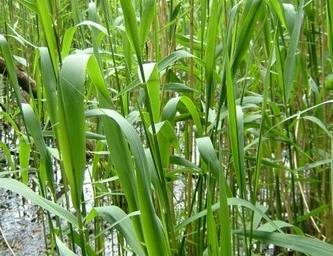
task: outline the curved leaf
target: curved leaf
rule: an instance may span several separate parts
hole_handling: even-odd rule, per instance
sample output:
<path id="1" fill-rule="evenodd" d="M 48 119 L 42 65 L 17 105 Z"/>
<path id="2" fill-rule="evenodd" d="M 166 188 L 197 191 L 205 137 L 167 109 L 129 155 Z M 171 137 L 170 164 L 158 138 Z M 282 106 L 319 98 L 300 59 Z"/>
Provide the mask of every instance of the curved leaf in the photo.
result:
<path id="1" fill-rule="evenodd" d="M 180 96 L 182 97 L 178 97 L 170 99 L 165 106 L 162 113 L 162 120 L 169 120 L 173 124 L 176 117 L 176 114 L 180 107 L 181 106 L 183 105 L 190 114 L 192 117 L 195 127 L 196 125 L 197 132 L 197 136 L 200 137 L 203 135 L 203 129 L 201 123 L 200 116 L 194 104 L 190 98 L 186 96 Z"/>
<path id="2" fill-rule="evenodd" d="M 94 207 L 90 214 L 93 214 L 94 211 L 100 216 L 102 217 L 114 227 L 117 228 L 122 235 L 126 240 L 131 249 L 138 255 L 146 255 L 141 245 L 140 241 L 136 235 L 134 227 L 130 217 L 138 214 L 139 213 L 131 214 L 126 214 L 123 210 L 116 206 L 107 206 L 103 207 Z"/>
<path id="3" fill-rule="evenodd" d="M 316 239 L 297 235 L 276 233 L 256 230 L 252 231 L 247 230 L 245 236 L 250 236 L 255 239 L 269 244 L 273 244 L 281 247 L 291 249 L 309 255 L 327 256 L 331 256 L 333 251 L 333 245 L 324 242 Z M 235 231 L 234 234 L 243 236 L 243 231 Z"/>
<path id="4" fill-rule="evenodd" d="M 147 174 L 148 164 L 142 143 L 136 131 L 130 123 L 116 111 L 108 109 L 93 109 L 86 112 L 86 117 L 95 116 L 106 116 L 112 120 L 120 127 L 130 146 L 136 166 L 136 175 L 137 191 L 133 191 L 137 194 L 139 204 L 138 206 L 141 213 L 141 219 L 144 237 L 147 248 L 149 254 L 154 255 L 170 255 L 170 248 L 166 239 L 166 235 L 160 221 L 157 216 L 154 208 L 150 191 L 150 179 Z M 118 152 L 119 158 L 122 159 L 122 152 Z M 112 148 L 112 145 L 108 146 Z"/>
<path id="5" fill-rule="evenodd" d="M 42 197 L 38 195 L 27 186 L 24 184 L 20 182 L 13 179 L 7 178 L 0 178 L 0 187 L 11 190 L 12 191 L 19 194 L 34 203 L 38 205 L 44 209 L 50 212 L 55 214 L 60 217 L 65 219 L 67 221 L 72 224 L 76 227 L 78 227 L 78 222 L 76 217 L 68 211 L 57 204 Z"/>

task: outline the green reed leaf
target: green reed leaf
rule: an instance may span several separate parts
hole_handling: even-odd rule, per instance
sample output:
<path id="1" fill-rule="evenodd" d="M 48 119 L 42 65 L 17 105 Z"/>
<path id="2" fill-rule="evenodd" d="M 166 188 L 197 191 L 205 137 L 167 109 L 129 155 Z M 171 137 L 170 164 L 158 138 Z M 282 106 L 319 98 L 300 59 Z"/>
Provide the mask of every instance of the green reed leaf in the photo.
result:
<path id="1" fill-rule="evenodd" d="M 19 2 L 23 5 L 30 9 L 32 11 L 36 13 L 38 12 L 38 11 L 36 3 L 26 0 L 18 0 L 18 2 Z"/>
<path id="2" fill-rule="evenodd" d="M 142 14 L 140 20 L 140 25 L 139 29 L 140 33 L 139 32 L 140 42 L 140 46 L 143 46 L 145 43 L 147 39 L 148 35 L 156 10 L 156 1 L 154 0 L 146 0 L 144 4 L 143 5 L 143 9 Z"/>
<path id="3" fill-rule="evenodd" d="M 130 217 L 135 217 L 138 213 L 135 212 L 130 214 L 126 214 L 123 210 L 116 206 L 107 206 L 103 207 L 95 207 L 90 213 L 88 218 L 94 217 L 92 216 L 97 215 L 103 218 L 110 224 L 114 227 L 119 230 L 119 231 L 126 240 L 129 246 L 133 252 L 137 255 L 146 255 L 145 251 L 144 251 L 138 238 L 135 234 L 135 230 L 132 222 Z"/>
<path id="4" fill-rule="evenodd" d="M 57 104 L 57 80 L 56 75 L 54 72 L 55 68 L 52 65 L 52 63 L 48 49 L 45 47 L 41 47 L 40 49 L 39 47 L 40 61 L 40 65 L 42 81 L 43 87 L 45 91 L 45 93 L 46 103 L 48 107 L 47 109 L 52 125 L 56 126 L 58 122 Z M 56 129 L 56 127 L 53 128 Z"/>
<path id="5" fill-rule="evenodd" d="M 283 4 L 283 7 L 285 16 L 286 24 L 288 30 L 291 35 L 292 33 L 295 25 L 296 17 L 296 13 L 295 8 L 293 4 Z"/>
<path id="6" fill-rule="evenodd" d="M 129 124 L 127 120 L 114 110 L 106 109 L 93 109 L 86 112 L 86 117 L 95 116 L 104 116 L 104 115 L 114 121 L 120 128 L 121 133 L 125 135 L 127 142 L 130 146 L 131 152 L 133 155 L 136 166 L 136 177 L 137 191 L 132 191 L 137 194 L 138 202 L 138 209 L 141 213 L 141 220 L 145 243 L 149 254 L 154 255 L 170 255 L 170 247 L 167 245 L 169 241 L 166 240 L 166 235 L 160 221 L 157 216 L 153 206 L 152 198 L 150 192 L 150 178 L 147 177 L 146 170 L 148 170 L 148 166 L 146 156 L 140 139 L 134 128 Z M 124 151 L 115 152 L 115 150 L 113 157 L 122 160 L 124 156 Z M 113 140 L 109 146 L 110 148 L 115 146 Z M 119 162 L 119 166 L 124 165 L 124 161 Z M 115 135 L 123 139 L 122 134 Z"/>
<path id="7" fill-rule="evenodd" d="M 160 99 L 160 87 L 159 74 L 156 63 L 145 63 L 147 64 L 143 64 L 144 75 L 146 83 L 147 92 L 148 92 L 147 98 L 150 102 L 151 112 L 152 110 L 153 119 L 154 123 L 158 122 L 160 119 L 160 104 L 161 106 Z M 141 83 L 143 83 L 143 79 L 139 73 L 139 78 L 141 79 Z"/>
<path id="8" fill-rule="evenodd" d="M 327 43 L 329 51 L 332 60 L 333 58 L 333 5 L 331 1 L 326 1 L 326 19 L 327 31 L 328 41 Z"/>
<path id="9" fill-rule="evenodd" d="M 275 11 L 280 21 L 284 26 L 285 27 L 287 27 L 287 25 L 285 17 L 285 13 L 283 9 L 283 5 L 280 1 L 276 0 L 266 0 L 265 3 L 272 7 L 270 8 Z"/>
<path id="10" fill-rule="evenodd" d="M 126 34 L 136 55 L 139 65 L 140 67 L 142 63 L 142 58 L 140 41 L 139 36 L 139 31 L 136 14 L 133 6 L 132 1 L 126 0 L 120 0 L 121 5 L 123 12 L 125 26 Z"/>
<path id="11" fill-rule="evenodd" d="M 239 66 L 243 58 L 245 53 L 247 50 L 254 31 L 256 26 L 255 25 L 260 15 L 261 10 L 263 7 L 264 1 L 260 0 L 251 0 L 247 1 L 240 21 L 238 25 L 238 31 L 235 43 L 234 55 L 232 56 L 231 63 L 232 70 L 234 73 Z"/>
<path id="12" fill-rule="evenodd" d="M 246 236 L 251 236 L 255 239 L 269 244 L 273 244 L 281 247 L 290 249 L 299 252 L 311 255 L 331 256 L 333 249 L 333 245 L 324 242 L 316 239 L 297 235 L 276 233 L 256 230 L 252 231 L 247 230 L 245 234 L 243 234 L 243 231 L 237 231 L 233 232 L 237 235 Z"/>
<path id="13" fill-rule="evenodd" d="M 219 197 L 220 195 L 219 204 L 222 206 L 219 210 L 220 226 L 220 238 L 221 248 L 220 255 L 227 256 L 231 255 L 232 242 L 230 221 L 229 218 L 228 197 L 228 193 L 230 193 L 227 188 L 227 184 L 226 180 L 222 171 L 221 164 L 217 157 L 217 156 L 210 138 L 206 137 L 196 139 L 196 141 L 200 155 L 209 168 L 211 168 L 215 177 L 219 182 L 219 186 L 220 190 Z M 212 223 L 208 224 L 212 226 Z M 212 220 L 209 221 L 212 222 Z"/>
<path id="14" fill-rule="evenodd" d="M 29 173 L 28 173 L 30 157 L 30 151 L 31 151 L 29 143 L 25 140 L 27 139 L 22 136 L 20 139 L 19 146 L 19 160 L 21 172 L 21 179 L 23 184 L 27 185 L 29 181 Z"/>
<path id="15" fill-rule="evenodd" d="M 290 46 L 288 50 L 285 62 L 285 66 L 283 74 L 284 92 L 285 101 L 288 102 L 290 97 L 291 91 L 293 87 L 295 75 L 296 75 L 296 64 L 297 50 L 297 46 L 299 41 L 300 33 L 302 25 L 304 9 L 303 11 L 304 1 L 304 0 L 300 2 L 299 8 L 296 15 L 294 24 L 293 29 L 290 40 Z"/>
<path id="16" fill-rule="evenodd" d="M 16 100 L 17 102 L 21 102 L 21 97 L 20 88 L 18 82 L 16 68 L 16 64 L 15 66 L 14 61 L 8 45 L 8 43 L 4 36 L 0 34 L 0 46 L 5 60 L 6 66 L 7 71 L 10 79 L 12 83 L 12 85 L 14 89 Z M 21 106 L 22 105 L 18 104 L 18 107 L 21 108 Z"/>
<path id="17" fill-rule="evenodd" d="M 58 237 L 57 235 L 56 237 L 56 244 L 59 251 L 60 256 L 77 256 L 77 254 L 76 254 L 67 247 Z"/>
<path id="18" fill-rule="evenodd" d="M 156 134 L 158 140 L 160 156 L 163 168 L 168 168 L 169 164 L 169 157 L 171 150 L 171 144 L 180 154 L 180 147 L 177 136 L 176 135 L 173 126 L 171 126 L 170 122 L 166 121 L 164 121 L 159 123 L 155 124 Z"/>
<path id="19" fill-rule="evenodd" d="M 11 190 L 12 191 L 19 194 L 29 200 L 35 204 L 39 205 L 39 206 L 48 211 L 55 214 L 60 217 L 72 224 L 76 227 L 78 227 L 78 222 L 76 217 L 64 208 L 57 204 L 42 197 L 38 195 L 27 186 L 20 182 L 13 179 L 7 178 L 0 178 L 0 187 Z"/>
<path id="20" fill-rule="evenodd" d="M 177 111 L 182 112 L 180 113 L 188 112 L 192 118 L 197 130 L 197 136 L 199 137 L 203 135 L 203 130 L 200 119 L 200 116 L 193 102 L 189 97 L 185 96 L 180 96 L 182 97 L 178 97 L 170 99 L 165 106 L 162 112 L 162 120 L 169 120 L 173 125 L 177 115 Z"/>
<path id="21" fill-rule="evenodd" d="M 158 69 L 159 73 L 164 73 L 162 72 L 166 70 L 165 69 L 172 65 L 177 61 L 186 58 L 193 57 L 195 57 L 188 52 L 183 50 L 179 50 L 174 52 L 173 52 L 165 58 L 158 63 Z M 137 78 L 126 87 L 117 94 L 120 96 L 130 91 L 139 86 L 140 86 L 141 83 L 139 78 Z"/>
<path id="22" fill-rule="evenodd" d="M 208 119 L 209 111 L 213 97 L 212 93 L 215 91 L 214 77 L 215 63 L 216 42 L 219 29 L 221 6 L 221 1 L 217 0 L 213 0 L 211 4 L 211 12 L 208 25 L 206 39 L 205 57 L 204 61 L 205 65 L 205 70 L 206 92 L 206 119 Z"/>
<path id="23" fill-rule="evenodd" d="M 60 86 L 58 90 L 59 122 L 59 140 L 61 155 L 64 163 L 65 171 L 71 190 L 73 204 L 77 210 L 80 208 L 80 201 L 82 190 L 86 162 L 85 145 L 85 132 L 84 101 L 84 84 L 85 80 L 86 66 L 90 56 L 88 55 L 78 54 L 76 55 L 70 55 L 64 59 L 62 68 L 60 72 Z"/>
<path id="24" fill-rule="evenodd" d="M 55 28 L 55 24 L 50 13 L 51 13 L 50 8 L 50 2 L 42 0 L 37 0 L 36 2 L 38 11 L 37 13 L 40 19 L 40 22 L 42 26 L 43 30 L 43 34 L 45 38 L 48 50 L 51 58 L 52 66 L 54 69 L 55 74 L 57 72 L 59 60 L 58 59 L 58 41 L 56 37 Z"/>
<path id="25" fill-rule="evenodd" d="M 234 83 L 232 79 L 232 75 L 230 70 L 229 61 L 227 60 L 226 64 L 226 68 L 227 96 L 228 117 L 229 123 L 230 138 L 232 154 L 234 167 L 238 185 L 240 189 L 241 197 L 246 198 L 247 192 L 245 182 L 245 173 L 244 168 L 245 164 L 244 157 L 244 129 L 243 112 L 241 106 L 236 105 L 236 101 L 235 88 Z"/>
<path id="26" fill-rule="evenodd" d="M 23 103 L 22 106 L 22 112 L 27 128 L 33 139 L 37 149 L 41 156 L 41 165 L 45 166 L 39 170 L 39 173 L 41 181 L 43 190 L 45 189 L 46 179 L 48 182 L 48 184 L 53 194 L 55 194 L 55 190 L 53 170 L 50 152 L 48 150 L 46 146 L 39 121 L 33 110 L 29 104 Z M 45 173 L 41 171 L 44 169 Z"/>

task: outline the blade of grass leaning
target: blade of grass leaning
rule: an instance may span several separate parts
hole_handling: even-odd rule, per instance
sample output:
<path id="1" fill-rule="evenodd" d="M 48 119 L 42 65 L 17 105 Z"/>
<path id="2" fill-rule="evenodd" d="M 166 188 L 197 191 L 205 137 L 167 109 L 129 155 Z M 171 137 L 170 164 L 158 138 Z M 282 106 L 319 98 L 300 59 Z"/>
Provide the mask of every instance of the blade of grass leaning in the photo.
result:
<path id="1" fill-rule="evenodd" d="M 30 9 L 32 11 L 36 13 L 38 12 L 37 6 L 36 3 L 26 0 L 16 0 L 19 2 L 23 5 Z"/>
<path id="2" fill-rule="evenodd" d="M 112 160 L 119 177 L 120 182 L 124 191 L 129 204 L 129 208 L 132 212 L 140 209 L 139 196 L 143 194 L 136 191 L 142 191 L 144 190 L 136 188 L 138 183 L 134 173 L 135 173 L 133 164 L 131 159 L 131 155 L 128 148 L 128 143 L 125 139 L 122 130 L 122 126 L 120 126 L 107 117 L 106 116 L 102 116 L 105 134 L 107 139 Z M 99 96 L 99 102 L 102 107 L 112 108 L 103 77 L 99 69 L 97 62 L 94 57 L 91 57 L 89 64 L 87 67 L 87 71 L 92 81 L 96 86 Z M 133 222 L 139 238 L 143 242 L 142 231 L 142 224 L 135 218 Z M 150 199 L 146 197 L 146 201 Z"/>
<path id="3" fill-rule="evenodd" d="M 16 167 L 13 160 L 11 155 L 11 151 L 6 143 L 0 141 L 0 148 L 2 151 L 4 157 L 5 157 L 7 165 L 8 171 L 9 173 L 14 172 L 16 171 Z"/>
<path id="4" fill-rule="evenodd" d="M 126 214 L 123 210 L 116 206 L 111 205 L 113 206 L 96 207 L 91 211 L 87 217 L 86 222 L 95 217 L 99 216 L 106 220 L 111 226 L 116 228 L 126 240 L 128 244 L 130 249 L 137 255 L 141 256 L 147 255 L 143 249 L 139 239 L 138 238 L 135 233 L 135 230 L 131 218 L 132 217 L 136 218 L 139 213 L 135 212 L 128 214 Z"/>
<path id="5" fill-rule="evenodd" d="M 256 166 L 254 175 L 253 190 L 253 198 L 251 198 L 251 202 L 255 204 L 257 196 L 258 191 L 259 179 L 262 166 L 263 158 L 264 147 L 263 138 L 264 125 L 265 121 L 266 111 L 263 111 L 261 116 L 260 131 L 258 137 L 258 142 L 256 158 Z M 271 78 L 271 66 L 270 64 L 265 73 L 264 82 L 264 87 L 262 101 L 261 109 L 266 110 L 268 102 L 269 102 L 269 86 Z M 272 48 L 266 51 L 269 52 L 269 62 L 271 65 L 273 57 L 274 47 L 270 47 Z"/>
<path id="6" fill-rule="evenodd" d="M 280 229 L 261 209 L 261 208 L 254 205 L 248 201 L 239 198 L 233 197 L 229 197 L 227 200 L 228 205 L 230 206 L 245 207 L 253 211 L 257 214 L 259 215 L 273 227 L 281 233 L 283 233 Z M 204 210 L 200 212 L 199 212 L 192 216 L 187 219 L 186 219 L 176 226 L 175 229 L 178 230 L 185 227 L 185 226 L 199 218 L 205 217 L 207 213 L 207 209 Z M 212 208 L 213 212 L 220 209 L 220 202 L 216 202 L 218 203 L 213 204 L 211 208 Z M 231 191 L 227 191 L 227 195 L 229 196 L 230 192 Z"/>
<path id="7" fill-rule="evenodd" d="M 249 46 L 252 37 L 256 27 L 255 25 L 260 16 L 261 11 L 265 2 L 261 0 L 250 0 L 246 2 L 240 21 L 237 25 L 234 24 L 236 13 L 238 10 L 238 4 L 234 6 L 231 13 L 229 25 L 228 34 L 225 39 L 225 43 L 229 47 L 224 49 L 223 53 L 224 61 L 230 62 L 230 64 L 224 66 L 222 74 L 222 84 L 219 95 L 219 102 L 217 112 L 216 129 L 218 129 L 219 124 L 220 112 L 222 107 L 226 100 L 228 93 L 229 93 L 226 85 L 225 84 L 228 76 L 227 72 L 231 72 L 231 76 L 232 80 L 236 75 L 236 72 L 240 65 Z M 235 28 L 237 32 L 235 39 L 233 35 Z"/>
<path id="8" fill-rule="evenodd" d="M 137 179 L 136 179 L 134 166 L 131 153 L 128 147 L 128 144 L 123 134 L 121 126 L 120 127 L 107 117 L 102 117 L 102 120 L 104 128 L 109 151 L 110 151 L 110 157 L 115 170 L 118 175 L 120 184 L 126 198 L 128 204 L 128 208 L 131 213 L 140 209 Z M 134 220 L 134 224 L 137 235 L 142 243 L 144 243 L 144 239 L 142 223 L 139 219 L 135 218 Z"/>
<path id="9" fill-rule="evenodd" d="M 42 186 L 43 195 L 45 196 L 46 188 L 45 189 L 46 179 L 53 195 L 55 195 L 54 175 L 53 172 L 51 157 L 50 153 L 46 147 L 40 124 L 34 112 L 29 104 L 23 103 L 22 106 L 22 113 L 28 130 L 32 137 L 37 149 L 41 156 L 41 165 L 45 166 L 39 170 L 40 185 Z M 45 173 L 42 171 L 44 169 Z"/>
<path id="10" fill-rule="evenodd" d="M 274 220 L 271 222 L 273 222 L 275 226 L 272 226 L 269 222 L 257 227 L 256 230 L 272 232 L 276 231 L 276 227 L 280 228 L 278 229 L 288 228 L 292 228 L 297 235 L 304 236 L 304 234 L 301 229 L 287 222 L 278 220 Z"/>
<path id="11" fill-rule="evenodd" d="M 178 153 L 181 153 L 177 137 L 175 133 L 174 129 L 168 121 L 165 121 L 155 124 L 156 131 L 156 135 L 158 142 L 159 150 L 157 154 L 150 149 L 146 149 L 145 152 L 147 156 L 147 163 L 149 167 L 150 179 L 153 186 L 156 192 L 156 197 L 159 203 L 159 207 L 164 214 L 161 218 L 162 219 L 162 223 L 167 230 L 172 234 L 169 235 L 175 237 L 173 225 L 171 224 L 175 222 L 174 216 L 172 213 L 172 209 L 170 209 L 170 205 L 167 180 L 165 177 L 166 171 L 169 167 L 170 154 L 171 150 L 171 144 Z M 156 157 L 160 158 L 159 160 L 162 166 L 162 173 L 160 174 L 156 168 Z M 170 243 L 170 247 L 176 247 L 176 241 L 172 240 Z M 161 179 L 160 175 L 162 175 L 162 179 Z M 153 152 L 155 154 L 153 157 Z"/>
<path id="12" fill-rule="evenodd" d="M 60 256 L 79 256 L 76 254 L 67 247 L 61 240 L 61 239 L 58 238 L 58 236 L 56 236 L 56 244 L 59 251 Z"/>
<path id="13" fill-rule="evenodd" d="M 104 133 L 108 144 L 112 163 L 119 177 L 119 180 L 127 201 L 129 210 L 131 212 L 137 211 L 139 208 L 137 183 L 135 173 L 132 157 L 129 150 L 127 141 L 125 139 L 120 127 L 109 118 L 105 116 L 102 116 L 102 120 L 104 129 Z M 105 82 L 97 61 L 95 57 L 92 54 L 89 59 L 85 59 L 85 63 L 87 71 L 92 83 L 95 85 L 97 92 L 100 106 L 106 108 L 113 108 L 109 94 L 106 88 Z M 142 225 L 138 218 L 134 218 L 133 222 L 137 235 L 142 243 L 144 244 L 144 240 L 142 230 Z"/>
<path id="14" fill-rule="evenodd" d="M 0 36 L 0 45 L 3 55 L 6 65 L 7 71 L 13 87 L 14 89 L 16 100 L 18 103 L 22 102 L 21 97 L 20 88 L 18 82 L 16 68 L 16 64 L 15 66 L 14 61 L 8 45 L 8 43 L 4 36 L 1 33 Z M 18 104 L 19 109 L 21 110 L 21 104 Z"/>
<path id="15" fill-rule="evenodd" d="M 142 62 L 141 42 L 139 36 L 140 31 L 136 21 L 136 15 L 132 4 L 127 1 L 120 1 L 122 8 L 124 17 L 126 33 L 133 48 L 138 62 L 138 74 L 145 92 L 145 101 L 146 113 L 148 113 L 149 121 L 145 121 L 144 117 L 140 108 L 140 114 L 143 121 L 144 129 L 150 150 L 152 151 L 153 158 L 156 169 L 158 173 L 161 186 L 164 193 L 160 196 L 165 197 L 162 211 L 165 211 L 166 218 L 170 218 L 172 217 L 170 206 L 167 202 L 167 193 L 166 184 L 163 175 L 163 168 L 160 157 L 159 146 L 159 142 L 156 136 L 155 122 L 159 120 L 160 113 L 159 115 L 160 108 L 154 109 L 155 105 L 160 105 L 160 98 L 157 86 L 159 86 L 159 75 L 155 64 L 153 69 L 146 69 Z M 167 234 L 170 234 L 171 243 L 174 243 L 175 239 L 172 226 L 171 225 L 172 221 L 166 221 L 162 224 L 169 227 Z M 152 136 L 148 131 L 148 124 L 151 124 Z M 143 24 L 141 28 L 146 29 L 147 24 Z"/>
<path id="16" fill-rule="evenodd" d="M 113 146 L 108 148 L 109 149 L 113 164 L 118 174 L 120 182 L 126 196 L 128 203 L 130 211 L 134 211 L 138 210 L 137 186 L 135 177 L 134 173 L 135 173 L 133 164 L 131 160 L 131 156 L 128 147 L 127 143 L 123 137 L 120 127 L 113 123 L 110 119 L 106 117 L 102 117 L 103 121 L 104 131 L 108 144 Z M 105 82 L 102 74 L 99 68 L 97 61 L 94 56 L 91 56 L 87 67 L 87 71 L 92 82 L 95 86 L 98 92 L 99 106 L 104 108 L 108 108 L 112 109 L 111 99 L 106 88 Z M 135 227 L 141 230 L 140 224 Z"/>
<path id="17" fill-rule="evenodd" d="M 37 205 L 50 212 L 64 219 L 75 226 L 76 227 L 78 227 L 78 221 L 76 217 L 71 213 L 59 205 L 42 197 L 38 195 L 27 186 L 24 184 L 16 180 L 8 178 L 0 178 L 0 187 L 11 190 L 12 191 L 19 194 Z"/>
<path id="18" fill-rule="evenodd" d="M 333 245 L 326 243 L 315 238 L 311 238 L 303 236 L 296 235 L 290 234 L 283 234 L 279 233 L 262 231 L 255 230 L 253 231 L 247 231 L 245 235 L 247 236 L 251 235 L 254 239 L 264 242 L 268 244 L 273 244 L 280 247 L 286 248 L 310 255 L 331 256 L 333 251 Z M 243 231 L 235 231 L 234 234 L 243 236 L 244 235 Z"/>

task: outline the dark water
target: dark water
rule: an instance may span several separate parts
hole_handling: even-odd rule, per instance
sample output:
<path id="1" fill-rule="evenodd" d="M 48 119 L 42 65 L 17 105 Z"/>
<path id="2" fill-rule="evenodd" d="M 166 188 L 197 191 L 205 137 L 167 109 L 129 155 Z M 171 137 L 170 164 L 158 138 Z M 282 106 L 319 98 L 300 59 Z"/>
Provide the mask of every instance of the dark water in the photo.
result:
<path id="1" fill-rule="evenodd" d="M 10 191 L 6 190 L 0 188 L 0 242 L 0 255 L 5 256 L 10 255 L 25 256 L 46 255 L 44 240 L 43 225 L 41 218 L 38 213 L 39 207 L 23 201 L 22 197 Z"/>

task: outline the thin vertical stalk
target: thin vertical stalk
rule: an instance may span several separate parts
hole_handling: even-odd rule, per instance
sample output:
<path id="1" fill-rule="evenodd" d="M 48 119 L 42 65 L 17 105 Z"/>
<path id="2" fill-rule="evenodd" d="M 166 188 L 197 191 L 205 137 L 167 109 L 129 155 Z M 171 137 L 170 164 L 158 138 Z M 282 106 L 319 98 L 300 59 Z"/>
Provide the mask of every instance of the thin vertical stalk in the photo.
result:
<path id="1" fill-rule="evenodd" d="M 194 48 L 193 44 L 194 38 L 194 9 L 195 7 L 194 0 L 190 0 L 189 3 L 190 4 L 189 9 L 189 48 L 190 54 L 193 54 Z M 193 128 L 190 122 L 186 125 L 185 136 L 185 157 L 188 159 L 192 159 L 192 153 L 193 147 L 192 149 L 193 139 Z M 193 188 L 193 184 L 192 175 L 189 173 L 186 178 L 186 185 L 187 183 L 186 191 L 185 214 L 189 216 L 191 215 L 191 211 L 192 207 L 191 207 Z M 189 58 L 189 86 L 194 89 L 195 83 L 193 71 L 194 69 L 194 62 L 193 58 Z M 188 225 L 186 230 L 189 235 L 188 239 L 191 240 L 193 239 L 192 232 L 192 226 Z M 188 253 L 189 255 L 193 254 L 195 249 L 192 245 L 188 245 Z M 207 10 L 202 10 L 205 11 Z"/>

